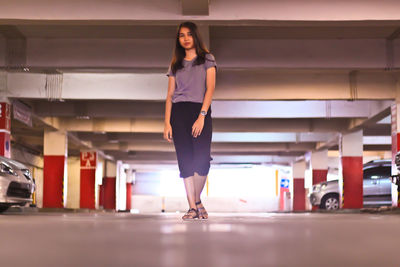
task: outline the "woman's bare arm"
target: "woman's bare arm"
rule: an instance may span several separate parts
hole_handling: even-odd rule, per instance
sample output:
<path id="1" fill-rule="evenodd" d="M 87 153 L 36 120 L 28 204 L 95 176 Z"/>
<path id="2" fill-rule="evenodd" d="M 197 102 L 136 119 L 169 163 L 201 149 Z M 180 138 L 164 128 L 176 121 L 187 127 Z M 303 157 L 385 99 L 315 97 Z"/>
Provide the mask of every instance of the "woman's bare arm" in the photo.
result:
<path id="1" fill-rule="evenodd" d="M 205 96 L 203 102 L 202 109 L 200 110 L 208 111 L 209 108 L 211 104 L 213 95 L 215 90 L 216 76 L 216 68 L 214 67 L 210 67 L 212 68 L 208 68 L 206 74 L 206 91 Z"/>
<path id="2" fill-rule="evenodd" d="M 172 107 L 172 97 L 174 93 L 175 89 L 175 77 L 173 76 L 169 76 L 168 85 L 168 90 L 166 99 L 165 110 L 165 114 L 164 133 L 164 137 L 168 142 L 172 142 L 172 128 L 170 124 L 171 111 Z"/>
<path id="3" fill-rule="evenodd" d="M 208 113 L 208 110 L 211 104 L 213 95 L 215 89 L 216 75 L 216 69 L 215 67 L 211 67 L 207 69 L 206 76 L 206 91 L 201 110 L 203 111 L 207 111 Z M 199 114 L 198 118 L 192 127 L 192 135 L 195 137 L 199 136 L 203 130 L 205 117 L 204 115 Z"/>

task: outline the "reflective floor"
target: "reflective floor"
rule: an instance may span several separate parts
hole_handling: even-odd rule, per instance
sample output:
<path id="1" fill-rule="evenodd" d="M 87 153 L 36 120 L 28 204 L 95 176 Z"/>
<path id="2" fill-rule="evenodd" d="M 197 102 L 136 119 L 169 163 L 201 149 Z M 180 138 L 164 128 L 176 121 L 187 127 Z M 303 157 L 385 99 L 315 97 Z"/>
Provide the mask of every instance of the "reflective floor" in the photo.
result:
<path id="1" fill-rule="evenodd" d="M 14 214 L 0 215 L 0 248 L 1 266 L 184 266 L 345 266 L 399 266 L 398 254 L 400 241 L 400 215 L 338 214 L 303 213 L 297 214 L 210 214 L 209 221 L 198 221 L 182 222 L 179 214 L 144 215 L 120 213 L 36 213 L 32 214 Z"/>

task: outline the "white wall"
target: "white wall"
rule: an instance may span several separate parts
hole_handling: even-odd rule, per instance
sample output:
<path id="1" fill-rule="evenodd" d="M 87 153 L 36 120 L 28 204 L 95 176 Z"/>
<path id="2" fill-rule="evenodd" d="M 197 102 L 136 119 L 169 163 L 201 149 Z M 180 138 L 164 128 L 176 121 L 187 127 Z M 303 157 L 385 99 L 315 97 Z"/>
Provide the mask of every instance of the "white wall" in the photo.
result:
<path id="1" fill-rule="evenodd" d="M 206 184 L 203 190 L 201 199 L 209 212 L 262 212 L 277 211 L 279 208 L 279 197 L 276 193 L 276 185 L 275 168 L 263 166 L 258 166 L 250 168 L 213 168 L 210 170 L 208 188 Z M 132 209 L 138 210 L 141 213 L 149 213 L 160 212 L 164 208 L 166 212 L 184 212 L 189 209 L 184 188 L 183 180 L 178 176 L 178 172 L 174 170 L 157 172 L 137 172 L 132 197 Z"/>
<path id="2" fill-rule="evenodd" d="M 263 212 L 278 211 L 279 197 L 249 197 L 245 199 L 234 197 L 203 197 L 202 201 L 208 212 Z M 132 195 L 132 209 L 138 210 L 141 213 L 157 213 L 162 211 L 162 198 L 165 198 L 165 212 L 177 212 L 175 211 L 185 212 L 188 208 L 186 197 L 166 197 L 146 195 Z"/>

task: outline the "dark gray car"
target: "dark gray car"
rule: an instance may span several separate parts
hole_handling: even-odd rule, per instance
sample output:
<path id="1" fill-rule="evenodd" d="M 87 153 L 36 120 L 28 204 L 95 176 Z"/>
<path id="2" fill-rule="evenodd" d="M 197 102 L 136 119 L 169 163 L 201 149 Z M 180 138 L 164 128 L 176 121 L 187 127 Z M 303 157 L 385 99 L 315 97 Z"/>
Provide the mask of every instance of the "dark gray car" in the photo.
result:
<path id="1" fill-rule="evenodd" d="M 363 171 L 363 202 L 364 206 L 389 206 L 392 204 L 391 189 L 391 160 L 376 160 L 364 164 Z M 332 181 L 324 182 L 313 185 L 312 192 L 310 195 L 310 201 L 313 206 L 319 206 L 321 209 L 334 210 L 339 208 L 339 184 L 337 179 Z"/>

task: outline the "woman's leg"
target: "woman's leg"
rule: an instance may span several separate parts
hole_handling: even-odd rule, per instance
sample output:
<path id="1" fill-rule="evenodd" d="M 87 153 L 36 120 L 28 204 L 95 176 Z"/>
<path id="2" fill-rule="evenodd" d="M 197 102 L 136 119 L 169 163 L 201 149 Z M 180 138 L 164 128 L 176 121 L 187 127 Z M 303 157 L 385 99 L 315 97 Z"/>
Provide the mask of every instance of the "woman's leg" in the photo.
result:
<path id="1" fill-rule="evenodd" d="M 200 196 L 206 182 L 207 178 L 207 176 L 202 176 L 195 172 L 194 179 L 196 194 L 196 207 L 199 213 L 199 218 L 202 219 L 208 219 L 208 214 L 201 201 Z"/>
<path id="2" fill-rule="evenodd" d="M 195 195 L 195 200 L 196 202 L 200 202 L 201 201 L 200 197 L 205 184 L 207 179 L 207 176 L 200 176 L 196 171 L 195 174 L 193 178 L 194 179 Z"/>
<path id="3" fill-rule="evenodd" d="M 191 177 L 183 178 L 184 182 L 185 189 L 186 191 L 189 208 L 192 208 L 197 210 L 196 205 L 196 190 L 195 185 L 194 176 L 189 176 Z"/>
<path id="4" fill-rule="evenodd" d="M 180 174 L 180 177 L 183 178 L 189 206 L 189 211 L 181 218 L 186 219 L 190 219 L 197 216 L 197 210 L 195 202 L 195 189 L 193 177 L 194 176 L 193 169 L 193 148 L 191 131 L 192 125 L 190 118 L 191 114 L 190 110 L 190 106 L 186 103 L 175 103 L 172 105 L 171 116 L 171 123 L 173 135 L 173 139 L 177 157 Z M 193 208 L 196 212 L 191 211 Z"/>

